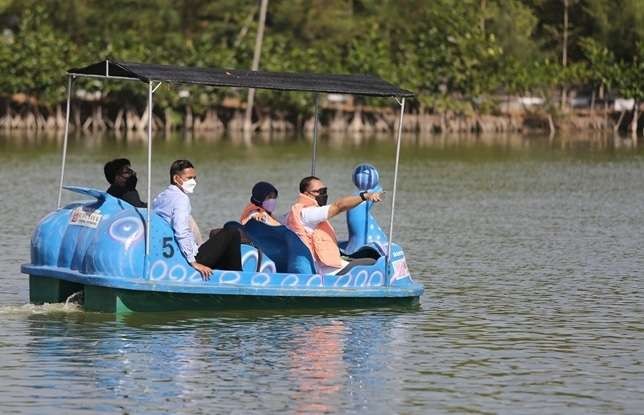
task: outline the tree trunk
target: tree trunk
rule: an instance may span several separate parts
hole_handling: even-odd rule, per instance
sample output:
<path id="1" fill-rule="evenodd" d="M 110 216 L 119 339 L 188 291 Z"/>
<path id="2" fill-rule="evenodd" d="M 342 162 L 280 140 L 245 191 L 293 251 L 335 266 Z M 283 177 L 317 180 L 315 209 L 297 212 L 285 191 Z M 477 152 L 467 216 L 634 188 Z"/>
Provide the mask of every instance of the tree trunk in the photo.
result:
<path id="1" fill-rule="evenodd" d="M 38 129 L 42 130 L 46 129 L 47 125 L 47 122 L 44 116 L 41 111 L 37 108 L 35 110 L 35 114 L 37 126 Z"/>
<path id="2" fill-rule="evenodd" d="M 264 114 L 266 113 L 262 114 L 259 114 L 259 118 L 258 122 L 259 126 L 259 131 L 264 132 L 269 132 L 273 129 L 272 122 L 272 118 L 270 114 Z"/>
<path id="3" fill-rule="evenodd" d="M 158 115 L 154 114 L 153 113 L 152 119 L 153 125 L 153 129 L 158 130 L 160 130 L 164 128 L 164 124 L 163 121 Z"/>
<path id="4" fill-rule="evenodd" d="M 636 142 L 637 138 L 637 134 L 638 116 L 639 102 L 636 100 L 634 100 L 633 113 L 633 117 L 631 121 L 631 136 L 634 142 Z"/>
<path id="5" fill-rule="evenodd" d="M 89 131 L 93 123 L 93 107 L 92 110 L 82 125 L 82 129 L 87 132 Z"/>
<path id="6" fill-rule="evenodd" d="M 187 105 L 186 107 L 184 125 L 184 129 L 187 130 L 192 130 L 193 128 L 193 116 L 192 109 L 190 105 Z"/>
<path id="7" fill-rule="evenodd" d="M 166 107 L 164 110 L 164 117 L 165 121 L 164 126 L 166 136 L 167 135 L 171 133 L 173 127 L 172 118 L 172 112 L 170 108 Z"/>
<path id="8" fill-rule="evenodd" d="M 245 37 L 253 21 L 253 19 L 257 10 L 257 6 L 254 6 L 251 12 L 245 20 L 242 28 L 238 34 L 235 40 L 233 49 L 237 49 L 237 48 L 241 43 Z"/>
<path id="9" fill-rule="evenodd" d="M 82 125 L 81 118 L 81 110 L 80 106 L 77 104 L 73 106 L 74 110 L 73 113 L 74 117 L 73 118 L 74 122 L 73 123 L 77 131 L 81 129 Z"/>
<path id="10" fill-rule="evenodd" d="M 562 54 L 562 65 L 565 69 L 567 65 L 567 55 L 568 33 L 568 16 L 569 0 L 562 0 L 564 5 L 563 28 Z M 566 103 L 566 87 L 562 85 L 561 100 L 561 109 L 565 111 Z"/>
<path id="11" fill-rule="evenodd" d="M 362 106 L 358 105 L 355 110 L 354 112 L 354 116 L 351 122 L 348 127 L 349 132 L 359 132 L 363 131 L 364 127 L 364 125 L 362 117 Z"/>
<path id="12" fill-rule="evenodd" d="M 149 104 L 148 106 L 147 104 L 143 113 L 140 118 L 137 116 L 138 120 L 137 125 L 137 130 L 144 133 L 148 124 L 148 114 L 150 110 Z"/>
<path id="13" fill-rule="evenodd" d="M 26 127 L 29 131 L 36 128 L 36 119 L 35 119 L 33 111 L 31 107 L 29 107 L 24 118 L 25 120 Z"/>
<path id="14" fill-rule="evenodd" d="M 446 116 L 445 111 L 441 111 L 439 115 L 440 119 L 440 130 L 441 134 L 445 134 L 446 132 Z"/>
<path id="15" fill-rule="evenodd" d="M 100 103 L 95 106 L 94 111 L 94 123 L 93 127 L 97 130 L 104 131 L 106 128 L 106 124 L 103 118 L 102 106 Z"/>
<path id="16" fill-rule="evenodd" d="M 118 110 L 114 123 L 114 130 L 119 131 L 124 127 L 124 116 L 123 118 L 124 112 L 122 108 Z"/>
<path id="17" fill-rule="evenodd" d="M 148 113 L 149 109 L 147 105 L 142 115 L 140 117 L 136 111 L 130 108 L 126 109 L 125 114 L 126 126 L 126 130 L 136 131 L 143 134 L 146 130 L 148 118 Z"/>
<path id="18" fill-rule="evenodd" d="M 603 128 L 608 130 L 608 104 L 606 96 L 606 88 L 604 84 L 602 83 L 600 90 L 600 97 L 603 101 L 603 110 L 604 124 Z"/>
<path id="19" fill-rule="evenodd" d="M 212 109 L 207 110 L 207 115 L 208 123 L 210 127 L 213 131 L 223 131 L 224 127 L 223 123 L 219 118 L 216 111 Z"/>
<path id="20" fill-rule="evenodd" d="M 56 127 L 60 129 L 64 129 L 66 120 L 64 115 L 63 114 L 62 108 L 60 104 L 56 106 Z"/>
<path id="21" fill-rule="evenodd" d="M 334 117 L 331 121 L 329 125 L 329 130 L 337 132 L 338 131 L 346 131 L 347 129 L 347 122 L 343 115 L 341 110 L 336 110 Z"/>
<path id="22" fill-rule="evenodd" d="M 0 120 L 0 124 L 2 124 L 5 130 L 9 130 L 11 127 L 11 110 L 8 100 L 5 104 L 5 112 L 4 116 Z"/>
<path id="23" fill-rule="evenodd" d="M 480 0 L 480 25 L 480 29 L 483 34 L 485 34 L 485 19 L 486 15 L 485 11 L 486 7 L 486 0 Z"/>
<path id="24" fill-rule="evenodd" d="M 261 0 L 259 20 L 258 28 L 256 38 L 254 53 L 251 70 L 254 71 L 258 70 L 261 53 L 265 23 L 268 1 L 269 0 Z M 255 88 L 250 88 L 248 92 L 248 100 L 245 115 L 243 128 L 245 134 L 250 134 L 252 126 L 252 114 L 254 102 Z"/>
<path id="25" fill-rule="evenodd" d="M 315 121 L 315 117 L 309 117 L 304 123 L 303 127 L 304 132 L 306 132 L 308 137 L 308 133 L 312 133 L 314 129 Z"/>
<path id="26" fill-rule="evenodd" d="M 547 115 L 547 117 L 549 128 L 549 134 L 550 138 L 553 138 L 555 134 L 556 130 L 554 121 L 552 116 L 549 112 Z"/>
<path id="27" fill-rule="evenodd" d="M 618 133 L 620 127 L 625 114 L 625 111 L 621 111 L 620 115 L 617 122 L 616 123 L 613 128 L 613 131 L 615 134 Z"/>

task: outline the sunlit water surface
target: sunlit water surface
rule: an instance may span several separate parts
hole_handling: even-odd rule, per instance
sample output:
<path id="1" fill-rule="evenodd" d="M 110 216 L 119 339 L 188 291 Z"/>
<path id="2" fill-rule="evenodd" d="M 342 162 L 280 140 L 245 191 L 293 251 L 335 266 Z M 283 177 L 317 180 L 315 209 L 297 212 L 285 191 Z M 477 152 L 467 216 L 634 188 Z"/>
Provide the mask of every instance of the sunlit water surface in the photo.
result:
<path id="1" fill-rule="evenodd" d="M 28 306 L 28 282 L 18 267 L 29 260 L 29 238 L 38 220 L 55 207 L 60 165 L 60 141 L 36 137 L 0 137 L 0 179 L 2 183 L 0 226 L 0 400 L 3 413 L 232 413 L 415 413 L 589 414 L 643 413 L 644 403 L 644 341 L 642 272 L 644 264 L 644 151 L 621 139 L 585 140 L 507 137 L 404 139 L 394 237 L 405 249 L 413 277 L 427 287 L 419 308 L 401 309 L 231 311 L 223 313 L 167 313 L 120 316 L 84 312 L 75 305 Z M 198 169 L 199 181 L 192 208 L 203 229 L 210 229 L 238 216 L 256 180 L 270 180 L 280 189 L 278 211 L 283 212 L 295 197 L 299 179 L 310 172 L 310 147 L 306 140 L 262 142 L 249 146 L 226 140 L 182 140 L 178 138 L 155 142 L 153 194 L 165 188 L 170 161 L 189 157 Z M 389 221 L 394 147 L 389 138 L 378 140 L 339 137 L 322 140 L 317 172 L 329 185 L 331 198 L 352 192 L 351 169 L 360 161 L 370 161 L 378 167 L 388 196 L 375 212 L 383 228 Z M 101 165 L 110 158 L 128 156 L 139 173 L 139 188 L 145 198 L 146 157 L 144 143 L 84 137 L 71 143 L 66 183 L 105 188 Z M 342 218 L 334 220 L 340 235 L 347 235 Z"/>

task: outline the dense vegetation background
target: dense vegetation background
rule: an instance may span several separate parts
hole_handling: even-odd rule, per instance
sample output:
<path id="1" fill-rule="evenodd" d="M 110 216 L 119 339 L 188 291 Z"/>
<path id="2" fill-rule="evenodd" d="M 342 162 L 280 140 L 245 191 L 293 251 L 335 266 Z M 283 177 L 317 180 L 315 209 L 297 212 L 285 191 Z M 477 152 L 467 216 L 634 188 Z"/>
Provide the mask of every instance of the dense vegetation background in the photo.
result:
<path id="1" fill-rule="evenodd" d="M 555 117 L 568 110 L 571 96 L 583 94 L 597 100 L 618 96 L 644 102 L 644 0 L 270 0 L 260 66 L 264 70 L 375 74 L 418 94 L 409 111 L 420 114 L 496 114 L 501 100 L 509 96 L 534 96 L 543 98 L 542 112 Z M 33 114 L 35 125 L 56 114 L 60 119 L 60 104 L 65 100 L 65 70 L 71 67 L 85 65 L 108 57 L 119 60 L 226 68 L 251 68 L 259 5 L 256 0 L 47 0 L 0 0 L 0 93 L 6 118 Z M 246 90 L 220 90 L 161 88 L 154 101 L 159 124 L 186 126 L 188 114 L 205 114 L 209 109 L 243 105 Z M 96 109 L 113 124 L 117 104 L 129 103 L 138 115 L 145 107 L 145 88 L 131 83 L 104 83 L 95 81 L 78 81 L 84 95 L 76 95 L 76 103 L 86 101 L 83 117 L 97 117 Z M 257 113 L 277 113 L 301 127 L 310 115 L 312 96 L 259 91 L 256 99 Z M 370 108 L 385 108 L 392 103 L 383 100 L 369 100 Z"/>

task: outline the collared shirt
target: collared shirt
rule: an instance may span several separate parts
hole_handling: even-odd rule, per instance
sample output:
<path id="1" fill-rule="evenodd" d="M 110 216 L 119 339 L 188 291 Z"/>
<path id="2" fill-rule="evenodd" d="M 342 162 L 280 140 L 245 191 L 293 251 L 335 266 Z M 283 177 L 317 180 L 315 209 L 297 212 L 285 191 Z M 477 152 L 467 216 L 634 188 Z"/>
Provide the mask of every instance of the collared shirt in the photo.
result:
<path id="1" fill-rule="evenodd" d="M 182 252 L 190 264 L 195 261 L 195 257 L 198 251 L 198 247 L 190 225 L 191 221 L 191 204 L 188 195 L 174 185 L 169 185 L 168 188 L 159 194 L 153 201 L 153 209 L 158 214 L 172 226 L 174 233 L 176 239 Z"/>
<path id="2" fill-rule="evenodd" d="M 302 222 L 307 233 L 312 234 L 317 226 L 322 222 L 328 220 L 328 217 L 330 205 L 326 205 L 321 207 L 317 206 L 312 206 L 303 208 L 300 215 Z M 326 265 L 321 262 L 314 259 L 316 271 L 320 274 L 327 275 L 335 275 L 349 263 L 342 259 L 342 267 L 340 268 L 331 267 Z"/>

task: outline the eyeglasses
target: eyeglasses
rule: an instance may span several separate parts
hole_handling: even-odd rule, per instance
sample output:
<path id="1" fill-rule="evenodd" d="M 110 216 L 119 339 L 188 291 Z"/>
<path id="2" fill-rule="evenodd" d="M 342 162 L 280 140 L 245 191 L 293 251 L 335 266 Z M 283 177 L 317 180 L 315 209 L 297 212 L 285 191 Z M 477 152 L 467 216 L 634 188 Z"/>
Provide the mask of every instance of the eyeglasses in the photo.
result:
<path id="1" fill-rule="evenodd" d="M 326 194 L 327 192 L 327 187 L 323 187 L 318 189 L 308 191 L 311 193 Z"/>

